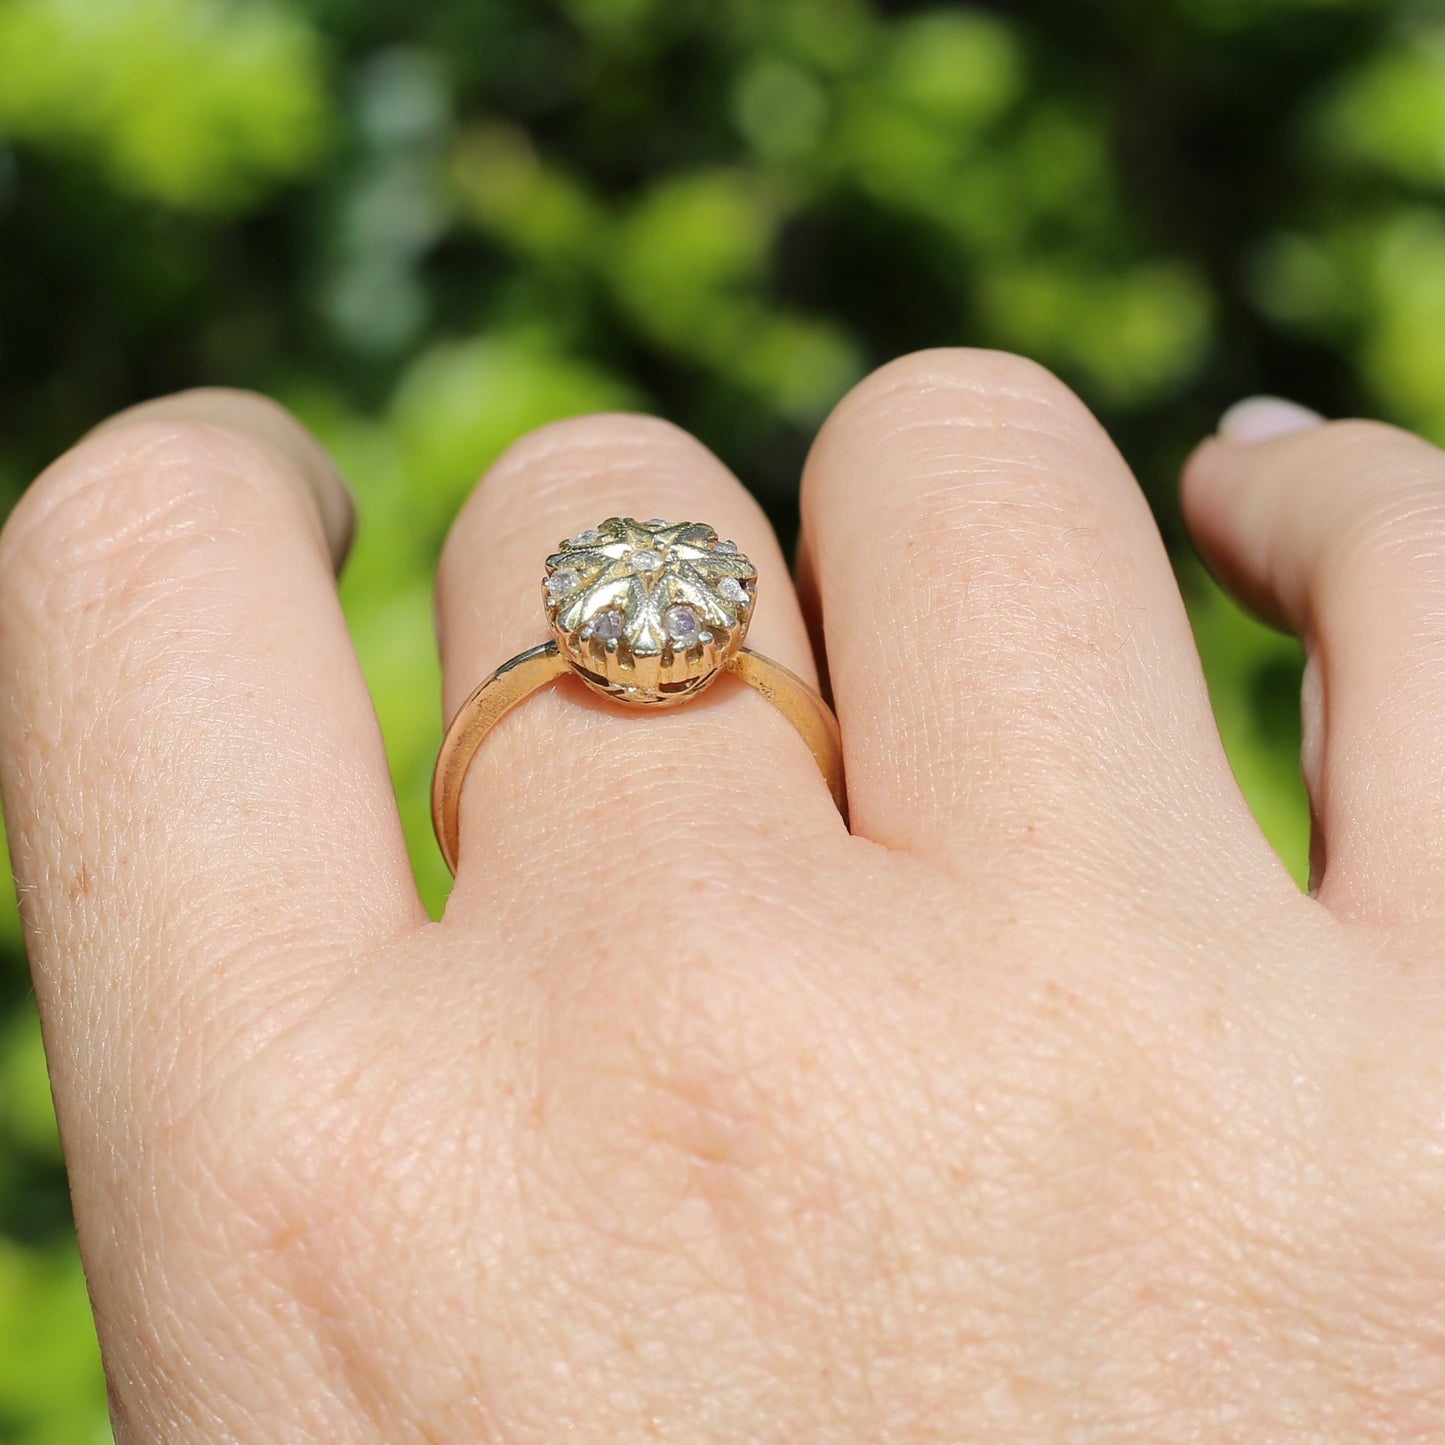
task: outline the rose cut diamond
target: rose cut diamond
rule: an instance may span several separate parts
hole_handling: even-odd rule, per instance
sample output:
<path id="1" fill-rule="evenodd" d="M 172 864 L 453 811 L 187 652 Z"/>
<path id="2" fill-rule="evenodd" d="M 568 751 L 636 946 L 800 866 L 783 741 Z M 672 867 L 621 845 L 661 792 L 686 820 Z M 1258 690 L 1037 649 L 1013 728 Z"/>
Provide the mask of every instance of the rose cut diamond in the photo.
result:
<path id="1" fill-rule="evenodd" d="M 656 550 L 649 548 L 643 548 L 633 551 L 629 559 L 630 563 L 637 571 L 649 573 L 654 572 L 661 568 L 663 564 L 662 555 Z"/>
<path id="2" fill-rule="evenodd" d="M 625 624 L 625 614 L 618 608 L 608 608 L 598 612 L 591 620 L 590 625 L 593 636 L 605 642 L 618 639 L 623 635 Z"/>
<path id="3" fill-rule="evenodd" d="M 697 614 L 689 606 L 676 604 L 667 609 L 663 614 L 662 621 L 672 642 L 687 646 L 696 640 L 699 627 Z"/>

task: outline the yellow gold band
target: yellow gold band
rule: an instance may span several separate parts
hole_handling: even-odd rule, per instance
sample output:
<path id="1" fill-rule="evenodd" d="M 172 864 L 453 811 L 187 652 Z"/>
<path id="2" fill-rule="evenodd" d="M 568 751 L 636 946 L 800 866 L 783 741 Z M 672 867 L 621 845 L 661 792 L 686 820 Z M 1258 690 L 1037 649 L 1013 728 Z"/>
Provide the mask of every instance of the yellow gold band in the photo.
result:
<path id="1" fill-rule="evenodd" d="M 553 640 L 526 651 L 506 662 L 472 692 L 451 722 L 437 760 L 432 789 L 432 815 L 436 837 L 449 869 L 456 874 L 459 846 L 459 801 L 466 772 L 485 737 L 503 716 L 536 691 L 575 669 Z M 769 699 L 788 718 L 809 747 L 840 811 L 847 817 L 839 727 L 827 704 L 815 690 L 785 666 L 744 647 L 728 658 L 718 671 L 731 673 Z"/>

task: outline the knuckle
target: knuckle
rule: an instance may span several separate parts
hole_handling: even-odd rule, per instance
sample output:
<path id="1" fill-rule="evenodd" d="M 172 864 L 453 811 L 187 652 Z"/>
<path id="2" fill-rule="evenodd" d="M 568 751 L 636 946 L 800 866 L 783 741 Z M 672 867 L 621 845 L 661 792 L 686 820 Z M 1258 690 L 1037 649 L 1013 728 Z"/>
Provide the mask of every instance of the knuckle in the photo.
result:
<path id="1" fill-rule="evenodd" d="M 1129 622 L 1118 605 L 1118 581 L 1133 565 L 1131 548 L 1152 544 L 1148 505 L 1096 419 L 1065 384 L 1037 362 L 1007 353 L 962 348 L 918 352 L 883 367 L 855 388 L 829 422 L 819 466 L 810 467 L 810 511 L 847 550 L 884 542 L 909 555 L 917 588 L 913 604 L 936 608 L 939 624 L 949 629 L 959 604 L 959 574 L 967 574 L 964 603 L 971 612 L 987 608 L 999 621 L 992 633 L 1001 660 L 1043 648 L 1073 656 L 1084 639 L 1094 638 L 1105 656 L 1123 646 Z M 819 494 L 835 488 L 854 493 L 859 485 L 858 455 L 899 482 L 892 505 L 830 506 Z"/>
<path id="2" fill-rule="evenodd" d="M 1000 352 L 959 348 L 918 352 L 891 362 L 864 380 L 846 397 L 825 426 L 814 461 L 808 470 L 806 505 L 816 506 L 822 490 L 857 487 L 857 455 L 887 464 L 898 479 L 905 506 L 889 509 L 897 524 L 910 532 L 950 538 L 985 525 L 1019 544 L 1006 548 L 1010 555 L 1039 554 L 1039 536 L 1067 541 L 1108 527 L 1131 508 L 1137 515 L 1143 504 L 1102 428 L 1078 397 L 1046 368 L 1024 357 Z M 880 523 L 876 507 L 852 507 L 834 513 L 871 527 Z"/>
<path id="3" fill-rule="evenodd" d="M 940 419 L 940 403 L 950 416 L 965 402 L 980 424 L 1054 429 L 1060 414 L 1070 419 L 1088 414 L 1081 401 L 1067 385 L 1040 363 L 1017 354 L 978 348 L 931 348 L 905 355 L 883 365 L 857 384 L 840 403 L 828 425 L 908 428 L 912 424 L 930 425 Z"/>
<path id="4" fill-rule="evenodd" d="M 1374 456 L 1384 455 L 1422 465 L 1434 461 L 1437 465 L 1442 455 L 1439 449 L 1414 433 L 1389 423 L 1369 418 L 1347 418 L 1325 422 L 1305 435 L 1313 435 L 1321 447 L 1332 453 L 1354 457 L 1362 452 Z"/>
<path id="5" fill-rule="evenodd" d="M 137 419 L 88 436 L 38 478 L 19 503 L 0 539 L 0 558 L 7 564 L 60 571 L 129 552 L 132 544 L 155 539 L 158 533 L 203 533 L 224 525 L 227 514 L 275 488 L 276 461 L 260 443 L 205 421 Z"/>
<path id="6" fill-rule="evenodd" d="M 657 453 L 694 459 L 704 449 L 690 434 L 672 422 L 649 415 L 616 412 L 587 414 L 556 421 L 535 429 L 514 441 L 489 469 L 480 490 L 489 493 L 502 489 L 522 492 L 530 502 L 554 489 L 574 490 L 579 477 L 594 477 L 621 470 L 652 465 Z"/>
<path id="7" fill-rule="evenodd" d="M 51 616 L 104 599 L 108 606 L 169 578 L 184 578 L 211 564 L 218 539 L 239 533 L 254 537 L 274 534 L 278 498 L 288 491 L 281 469 L 263 442 L 206 421 L 136 418 L 91 434 L 51 466 L 26 492 L 0 535 L 0 579 L 10 601 L 28 599 Z"/>
<path id="8" fill-rule="evenodd" d="M 1425 565 L 1436 576 L 1445 564 L 1445 453 L 1418 436 L 1388 424 L 1364 420 L 1346 420 L 1321 426 L 1317 440 L 1319 462 L 1342 480 L 1344 496 L 1322 531 L 1319 565 L 1330 570 L 1345 566 L 1403 568 L 1412 575 Z"/>

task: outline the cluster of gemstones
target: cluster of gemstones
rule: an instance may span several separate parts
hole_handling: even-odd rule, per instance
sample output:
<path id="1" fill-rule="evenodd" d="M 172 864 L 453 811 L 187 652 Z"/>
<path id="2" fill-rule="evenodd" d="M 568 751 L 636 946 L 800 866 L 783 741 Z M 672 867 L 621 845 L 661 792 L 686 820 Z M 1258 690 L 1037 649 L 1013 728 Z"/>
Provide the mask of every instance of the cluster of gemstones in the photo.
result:
<path id="1" fill-rule="evenodd" d="M 614 681 L 622 673 L 658 670 L 696 675 L 715 669 L 742 644 L 755 601 L 756 569 L 735 545 L 704 524 L 612 518 L 565 541 L 547 561 L 543 589 L 548 619 L 558 643 L 582 668 L 592 667 Z"/>

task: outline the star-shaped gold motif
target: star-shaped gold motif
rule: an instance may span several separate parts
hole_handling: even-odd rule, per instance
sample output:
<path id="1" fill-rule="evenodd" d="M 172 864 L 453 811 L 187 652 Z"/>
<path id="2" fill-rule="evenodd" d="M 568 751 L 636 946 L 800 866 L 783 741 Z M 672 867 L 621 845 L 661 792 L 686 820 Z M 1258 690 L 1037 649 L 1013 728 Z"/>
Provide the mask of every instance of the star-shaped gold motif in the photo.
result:
<path id="1" fill-rule="evenodd" d="M 543 596 L 553 631 L 577 645 L 600 644 L 603 651 L 637 659 L 691 653 L 705 647 L 729 654 L 738 648 L 750 620 L 757 573 L 750 561 L 730 542 L 720 541 L 714 529 L 704 524 L 612 518 L 562 543 L 560 550 L 547 559 Z"/>

